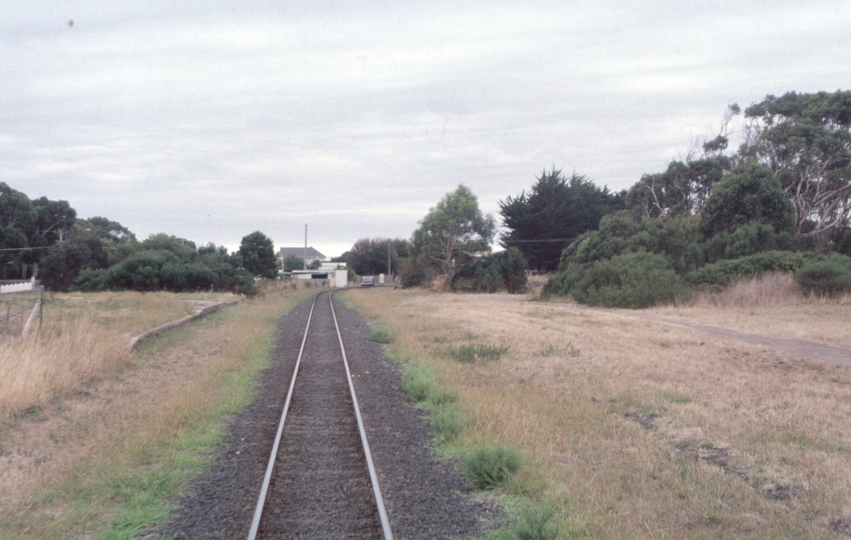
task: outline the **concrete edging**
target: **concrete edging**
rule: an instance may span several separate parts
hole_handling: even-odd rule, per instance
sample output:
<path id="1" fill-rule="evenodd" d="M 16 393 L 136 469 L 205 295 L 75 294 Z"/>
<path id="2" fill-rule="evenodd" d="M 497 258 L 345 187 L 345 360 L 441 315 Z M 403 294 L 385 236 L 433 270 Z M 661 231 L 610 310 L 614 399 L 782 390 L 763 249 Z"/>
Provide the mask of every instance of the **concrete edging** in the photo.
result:
<path id="1" fill-rule="evenodd" d="M 223 307 L 235 304 L 240 300 L 234 300 L 229 302 L 223 302 L 202 308 L 196 313 L 168 323 L 163 324 L 130 339 L 127 346 L 130 351 L 134 350 L 138 343 L 150 337 L 161 333 L 170 329 L 184 325 L 205 315 L 213 312 Z"/>

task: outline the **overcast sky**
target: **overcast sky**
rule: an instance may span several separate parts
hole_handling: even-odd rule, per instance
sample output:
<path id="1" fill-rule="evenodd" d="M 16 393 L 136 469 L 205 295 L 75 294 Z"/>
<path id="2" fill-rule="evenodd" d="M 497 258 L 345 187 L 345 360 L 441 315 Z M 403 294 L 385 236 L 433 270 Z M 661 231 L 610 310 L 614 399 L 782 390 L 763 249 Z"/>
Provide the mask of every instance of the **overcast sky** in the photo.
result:
<path id="1" fill-rule="evenodd" d="M 851 76 L 851 1 L 557 1 L 553 2 L 375 1 L 111 1 L 3 0 L 0 11 L 0 180 L 29 196 L 68 200 L 81 217 L 103 216 L 122 223 L 142 239 L 159 232 L 236 249 L 243 236 L 260 229 L 280 247 L 304 245 L 304 224 L 309 224 L 309 243 L 328 256 L 339 255 L 361 237 L 410 237 L 419 219 L 447 193 L 462 183 L 473 189 L 483 210 L 498 216 L 498 202 L 529 188 L 545 167 L 583 174 L 615 191 L 626 188 L 684 153 L 692 141 L 717 129 L 728 104 L 748 105 L 770 94 L 846 90 Z"/>

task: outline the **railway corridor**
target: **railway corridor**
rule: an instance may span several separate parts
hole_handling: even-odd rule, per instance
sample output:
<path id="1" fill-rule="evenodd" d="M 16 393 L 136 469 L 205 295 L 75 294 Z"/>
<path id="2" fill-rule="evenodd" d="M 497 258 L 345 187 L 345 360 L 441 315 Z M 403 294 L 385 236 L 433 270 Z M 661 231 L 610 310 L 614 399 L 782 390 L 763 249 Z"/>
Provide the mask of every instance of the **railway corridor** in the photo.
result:
<path id="1" fill-rule="evenodd" d="M 382 538 L 381 529 L 361 443 L 344 365 L 327 295 L 321 295 L 317 301 L 304 345 L 302 358 L 284 428 L 258 538 L 315 538 L 319 537 L 352 538 Z"/>
<path id="2" fill-rule="evenodd" d="M 326 291 L 319 293 L 315 306 L 312 299 L 299 304 L 277 322 L 278 330 L 269 367 L 256 382 L 257 398 L 228 423 L 228 435 L 222 442 L 214 464 L 194 480 L 192 489 L 179 499 L 169 520 L 146 531 L 146 538 L 200 538 L 214 540 L 290 538 L 404 538 L 408 540 L 476 537 L 504 517 L 495 500 L 468 496 L 468 485 L 453 462 L 439 459 L 431 451 L 431 430 L 422 410 L 412 407 L 401 385 L 399 364 L 386 358 L 381 345 L 365 339 L 370 331 L 369 323 L 359 312 L 333 301 L 341 336 L 337 336 Z M 378 512 L 341 353 L 340 340 L 344 343 L 354 388 L 386 512 Z M 288 408 L 283 429 L 280 423 L 284 408 Z M 282 432 L 278 448 L 274 449 L 277 431 Z M 270 482 L 263 494 L 264 471 Z M 261 500 L 266 502 L 258 517 L 258 507 Z M 309 317 L 311 330 L 304 336 Z M 294 391 L 287 406 L 290 385 Z M 296 383 L 291 383 L 298 363 Z"/>

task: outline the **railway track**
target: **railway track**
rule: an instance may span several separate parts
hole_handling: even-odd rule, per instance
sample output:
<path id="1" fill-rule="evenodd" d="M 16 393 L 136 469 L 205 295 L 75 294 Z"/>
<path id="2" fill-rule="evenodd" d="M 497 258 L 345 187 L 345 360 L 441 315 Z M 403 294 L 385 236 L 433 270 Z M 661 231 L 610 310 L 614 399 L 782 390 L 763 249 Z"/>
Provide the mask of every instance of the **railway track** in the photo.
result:
<path id="1" fill-rule="evenodd" d="M 275 538 L 393 538 L 369 448 L 335 312 L 331 293 L 321 293 L 315 297 L 307 322 L 274 442 L 248 536 L 249 540 Z"/>

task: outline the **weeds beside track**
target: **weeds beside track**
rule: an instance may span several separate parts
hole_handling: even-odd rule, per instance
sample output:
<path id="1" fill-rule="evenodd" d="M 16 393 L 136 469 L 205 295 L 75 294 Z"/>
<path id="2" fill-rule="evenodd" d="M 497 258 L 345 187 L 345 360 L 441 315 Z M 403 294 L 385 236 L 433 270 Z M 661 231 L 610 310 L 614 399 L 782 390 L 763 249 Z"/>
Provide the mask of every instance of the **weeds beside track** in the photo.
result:
<path id="1" fill-rule="evenodd" d="M 717 308 L 707 304 L 649 309 L 642 318 L 565 303 L 530 302 L 524 297 L 501 295 L 457 295 L 381 290 L 349 292 L 353 301 L 394 329 L 393 353 L 430 366 L 439 382 L 457 387 L 466 425 L 451 451 L 460 456 L 485 443 L 520 448 L 527 463 L 504 490 L 549 503 L 564 537 L 637 538 L 840 538 L 851 519 L 851 376 L 851 368 L 798 359 L 779 350 L 701 334 L 665 321 L 670 317 L 747 329 L 750 333 L 827 341 L 837 347 L 851 346 L 851 306 L 841 299 L 826 303 L 793 295 L 761 307 L 759 301 Z M 471 341 L 511 347 L 498 361 L 464 363 L 446 354 L 447 348 L 469 345 Z"/>
<path id="2" fill-rule="evenodd" d="M 192 474 L 209 463 L 211 452 L 223 433 L 223 419 L 241 409 L 250 400 L 253 377 L 268 364 L 268 353 L 277 318 L 306 295 L 304 291 L 268 291 L 265 297 L 219 311 L 188 327 L 177 329 L 142 344 L 123 364 L 106 366 L 92 379 L 0 423 L 0 509 L 0 538 L 132 538 L 140 529 L 166 516 L 165 499 L 179 494 Z M 97 325 L 119 331 L 121 347 L 126 351 L 127 337 L 142 330 L 120 321 L 126 309 L 116 297 L 83 295 L 82 299 L 112 306 L 118 316 Z M 145 325 L 167 321 L 151 315 L 142 317 Z M 181 306 L 166 317 L 178 318 L 186 313 Z M 131 299 L 144 306 L 146 297 Z"/>

